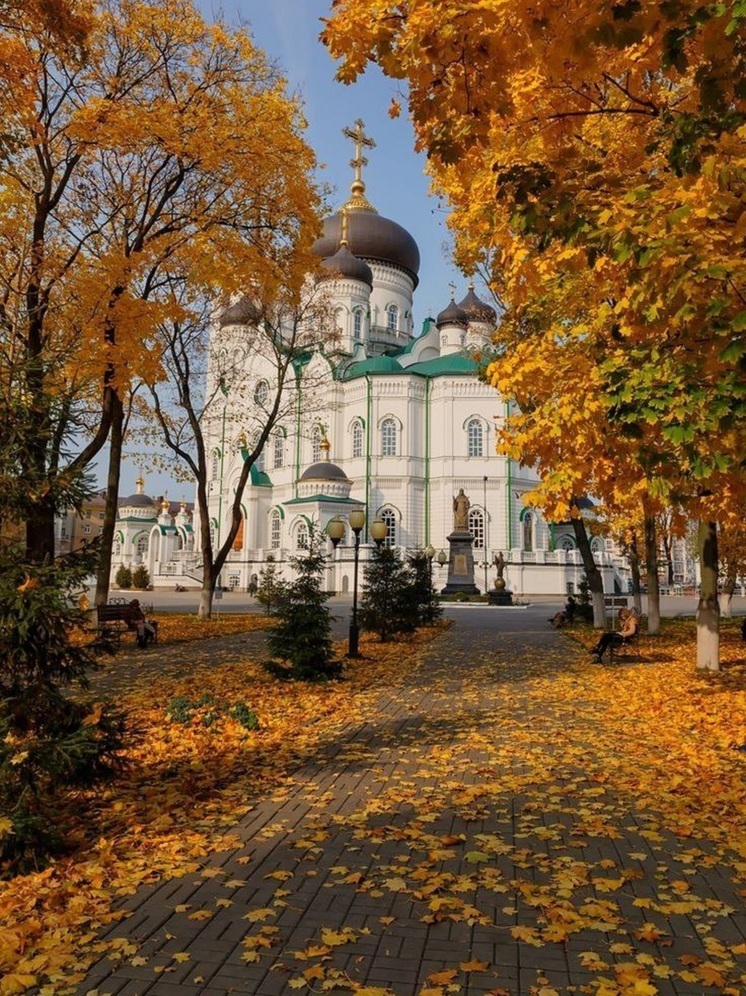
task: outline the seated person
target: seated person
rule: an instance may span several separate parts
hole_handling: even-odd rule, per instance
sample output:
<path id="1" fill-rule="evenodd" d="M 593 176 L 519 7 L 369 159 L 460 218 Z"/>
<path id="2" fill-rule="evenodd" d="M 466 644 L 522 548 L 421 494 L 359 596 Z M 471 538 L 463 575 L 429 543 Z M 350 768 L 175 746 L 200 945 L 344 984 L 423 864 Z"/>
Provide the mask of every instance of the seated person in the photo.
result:
<path id="1" fill-rule="evenodd" d="M 133 599 L 129 604 L 132 621 L 135 623 L 137 630 L 137 637 L 136 642 L 139 647 L 145 647 L 148 642 L 155 641 L 157 637 L 157 622 L 148 619 L 138 599 Z"/>
<path id="2" fill-rule="evenodd" d="M 590 650 L 590 654 L 595 657 L 597 663 L 601 663 L 605 652 L 611 646 L 621 646 L 637 634 L 639 627 L 639 619 L 633 610 L 624 609 L 619 612 L 620 631 L 616 632 L 606 632 L 601 635 L 596 645 Z"/>
<path id="3" fill-rule="evenodd" d="M 562 628 L 572 622 L 574 618 L 577 604 L 573 596 L 569 595 L 564 611 L 560 611 L 548 620 L 555 629 Z"/>

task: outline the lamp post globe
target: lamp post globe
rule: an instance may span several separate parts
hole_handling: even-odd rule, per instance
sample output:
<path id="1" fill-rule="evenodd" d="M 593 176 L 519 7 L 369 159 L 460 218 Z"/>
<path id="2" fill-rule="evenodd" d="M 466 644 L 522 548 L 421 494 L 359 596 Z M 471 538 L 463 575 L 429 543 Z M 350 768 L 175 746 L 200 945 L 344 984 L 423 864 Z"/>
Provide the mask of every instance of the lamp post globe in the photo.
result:
<path id="1" fill-rule="evenodd" d="M 343 521 L 340 517 L 335 517 L 330 519 L 326 527 L 326 533 L 332 543 L 335 550 L 345 533 L 345 526 Z"/>
<path id="2" fill-rule="evenodd" d="M 386 523 L 381 518 L 377 518 L 371 523 L 370 532 L 372 537 L 379 548 L 386 538 L 388 531 Z"/>

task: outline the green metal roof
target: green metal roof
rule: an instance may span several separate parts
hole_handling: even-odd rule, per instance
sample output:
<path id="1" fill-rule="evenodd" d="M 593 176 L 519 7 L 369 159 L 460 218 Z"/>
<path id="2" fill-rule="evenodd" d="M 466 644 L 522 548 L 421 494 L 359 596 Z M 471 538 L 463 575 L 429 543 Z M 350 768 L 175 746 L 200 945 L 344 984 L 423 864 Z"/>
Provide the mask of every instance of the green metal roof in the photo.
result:
<path id="1" fill-rule="evenodd" d="M 263 487 L 273 487 L 272 482 L 269 476 L 265 472 L 258 469 L 255 463 L 251 465 L 250 472 L 250 478 L 252 486 Z"/>
<path id="2" fill-rule="evenodd" d="M 480 367 L 472 357 L 461 353 L 454 353 L 414 364 L 403 368 L 397 358 L 409 352 L 412 347 L 408 346 L 395 354 L 373 357 L 367 360 L 350 364 L 340 374 L 340 380 L 349 380 L 369 374 L 376 375 L 386 374 L 407 375 L 411 374 L 428 377 L 475 375 Z"/>
<path id="3" fill-rule="evenodd" d="M 453 353 L 430 360 L 414 364 L 407 368 L 407 372 L 413 373 L 428 377 L 454 375 L 466 375 L 476 373 L 479 368 L 478 364 L 473 358 L 462 353 Z"/>
<path id="4" fill-rule="evenodd" d="M 284 506 L 310 503 L 314 502 L 329 503 L 348 505 L 352 505 L 356 507 L 364 506 L 364 502 L 347 498 L 333 497 L 321 494 L 317 494 L 311 496 L 294 498 L 282 503 Z"/>

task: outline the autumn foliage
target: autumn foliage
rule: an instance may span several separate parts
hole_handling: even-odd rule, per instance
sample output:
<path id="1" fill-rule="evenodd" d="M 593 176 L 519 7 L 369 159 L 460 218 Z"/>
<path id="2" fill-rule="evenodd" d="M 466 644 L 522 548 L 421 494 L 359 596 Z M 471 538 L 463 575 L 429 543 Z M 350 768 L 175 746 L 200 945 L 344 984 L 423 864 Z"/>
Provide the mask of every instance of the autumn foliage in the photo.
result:
<path id="1" fill-rule="evenodd" d="M 574 496 L 593 493 L 616 514 L 655 516 L 669 504 L 684 507 L 689 516 L 723 524 L 736 515 L 744 485 L 746 269 L 742 247 L 746 226 L 746 106 L 743 5 L 672 0 L 525 4 L 523 0 L 400 4 L 337 0 L 323 36 L 333 56 L 343 59 L 337 76 L 348 83 L 373 59 L 393 78 L 406 79 L 417 145 L 426 151 L 436 191 L 450 203 L 456 259 L 468 273 L 479 267 L 505 309 L 487 376 L 503 397 L 518 404 L 501 428 L 502 452 L 536 465 L 543 479 L 533 498 L 553 519 L 566 519 Z M 716 632 L 714 530 L 701 544 L 710 561 L 704 571 L 702 637 Z M 703 641 L 700 666 L 717 667 L 717 647 Z"/>
<path id="2" fill-rule="evenodd" d="M 415 677 L 429 646 L 407 645 L 408 668 L 401 669 L 402 646 L 362 640 L 365 661 L 349 663 L 345 682 L 319 686 L 275 681 L 248 657 L 221 664 L 201 662 L 197 644 L 189 674 L 136 685 L 121 699 L 139 736 L 130 740 L 127 771 L 96 796 L 78 795 L 60 814 L 75 849 L 46 870 L 16 879 L 4 886 L 0 935 L 1 993 L 13 993 L 47 979 L 50 993 L 74 990 L 83 980 L 86 965 L 104 955 L 154 972 L 170 972 L 176 956 L 143 957 L 135 940 L 97 937 L 96 927 L 117 921 L 111 905 L 145 884 L 186 873 L 216 880 L 219 895 L 206 905 L 176 904 L 174 914 L 199 921 L 230 907 L 247 920 L 243 960 L 248 964 L 274 959 L 283 931 L 274 923 L 295 897 L 317 855 L 336 834 L 348 840 L 348 852 L 332 870 L 331 886 L 355 884 L 362 897 L 408 897 L 417 923 L 437 930 L 464 923 L 484 926 L 528 948 L 559 952 L 567 942 L 581 941 L 595 996 L 654 996 L 657 980 L 669 979 L 736 994 L 742 944 L 718 939 L 718 928 L 730 910 L 701 889 L 698 877 L 663 868 L 657 849 L 672 847 L 685 870 L 736 869 L 744 859 L 739 831 L 745 816 L 739 748 L 746 743 L 746 702 L 741 647 L 733 627 L 723 649 L 731 668 L 704 681 L 686 665 L 690 628 L 672 622 L 635 667 L 587 669 L 584 646 L 577 644 L 575 663 L 546 656 L 527 662 L 519 677 L 508 646 L 483 656 L 465 650 L 440 671 L 427 667 L 428 685 L 440 712 L 424 719 L 414 757 L 427 792 L 414 792 L 411 769 L 388 777 L 352 809 L 336 814 L 310 791 L 311 811 L 296 832 L 271 825 L 266 833 L 280 833 L 305 865 L 277 868 L 271 900 L 241 908 L 235 893 L 242 886 L 206 857 L 212 852 L 242 846 L 229 830 L 263 797 L 279 803 L 308 787 L 292 777 L 299 765 L 331 753 L 337 763 L 367 764 L 378 748 L 348 737 L 350 728 L 378 721 L 382 694 L 415 711 L 424 690 Z M 305 947 L 283 955 L 290 990 L 316 982 L 345 988 L 345 977 L 332 958 L 335 951 L 353 950 L 361 931 L 333 924 Z M 697 924 L 706 954 L 667 946 L 665 919 L 682 915 Z M 196 703 L 208 694 L 226 707 L 207 725 L 199 708 L 185 721 L 170 717 L 175 698 Z M 428 982 L 432 989 L 493 968 L 478 958 L 464 958 Z M 612 860 L 598 858 L 597 849 L 627 832 L 633 810 L 638 846 Z M 229 712 L 240 701 L 255 711 L 259 726 L 251 732 Z M 398 855 L 354 867 L 361 848 L 382 849 Z M 438 820 L 464 820 L 465 832 L 445 833 Z M 638 898 L 634 885 L 648 876 L 657 884 Z M 459 700 L 448 691 L 455 668 L 461 675 Z M 484 692 L 496 682 L 500 692 L 486 711 Z M 251 873 L 251 842 L 237 864 Z M 391 919 L 383 917 L 373 931 L 384 936 Z M 385 742 L 400 748 L 399 736 L 382 732 Z M 458 857 L 468 869 L 456 875 L 450 868 Z M 503 829 L 484 829 L 488 819 Z"/>

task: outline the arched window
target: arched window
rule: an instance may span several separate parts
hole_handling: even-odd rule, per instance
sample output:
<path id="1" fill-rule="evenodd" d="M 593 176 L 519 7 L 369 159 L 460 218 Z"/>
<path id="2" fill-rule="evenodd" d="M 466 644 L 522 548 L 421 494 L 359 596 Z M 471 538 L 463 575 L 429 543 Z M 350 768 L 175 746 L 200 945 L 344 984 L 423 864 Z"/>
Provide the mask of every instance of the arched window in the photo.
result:
<path id="1" fill-rule="evenodd" d="M 381 519 L 386 526 L 387 532 L 383 542 L 384 547 L 392 547 L 396 545 L 396 513 L 391 509 L 383 509 L 380 514 Z"/>
<path id="2" fill-rule="evenodd" d="M 353 336 L 356 341 L 358 341 L 362 338 L 363 320 L 363 313 L 361 308 L 356 308 L 353 313 Z"/>
<path id="3" fill-rule="evenodd" d="M 529 552 L 533 551 L 534 547 L 534 515 L 530 512 L 526 512 L 523 517 L 522 523 L 523 531 L 523 550 Z"/>
<path id="4" fill-rule="evenodd" d="M 281 545 L 281 518 L 279 512 L 273 511 L 270 517 L 270 547 L 273 549 L 279 549 Z"/>
<path id="5" fill-rule="evenodd" d="M 443 346 L 447 346 L 448 344 L 448 336 L 446 335 L 442 335 L 441 338 L 441 345 Z"/>
<path id="6" fill-rule="evenodd" d="M 309 546 L 309 533 L 307 524 L 305 522 L 301 522 L 296 531 L 296 545 L 298 550 L 307 550 Z"/>
<path id="7" fill-rule="evenodd" d="M 383 456 L 393 456 L 397 455 L 397 431 L 396 422 L 391 418 L 386 418 L 381 425 L 381 452 Z"/>
<path id="8" fill-rule="evenodd" d="M 211 476 L 212 480 L 217 480 L 219 473 L 219 455 L 218 450 L 214 450 L 212 454 L 211 463 Z"/>
<path id="9" fill-rule="evenodd" d="M 312 452 L 311 461 L 314 463 L 321 461 L 322 455 L 321 444 L 323 440 L 323 434 L 321 428 L 317 426 L 313 431 L 312 440 Z"/>
<path id="10" fill-rule="evenodd" d="M 261 407 L 265 406 L 269 395 L 269 386 L 266 380 L 260 380 L 255 387 L 254 400 L 257 405 Z"/>
<path id="11" fill-rule="evenodd" d="M 559 542 L 559 548 L 566 551 L 572 551 L 576 549 L 576 545 L 574 541 L 571 537 L 566 535 L 562 537 Z"/>
<path id="12" fill-rule="evenodd" d="M 386 307 L 387 330 L 392 331 L 398 331 L 398 319 L 399 309 L 395 304 L 391 304 Z"/>
<path id="13" fill-rule="evenodd" d="M 475 418 L 470 420 L 467 426 L 467 456 L 472 457 L 484 457 L 484 436 L 483 425 L 479 419 Z"/>
<path id="14" fill-rule="evenodd" d="M 284 464 L 285 440 L 284 433 L 280 431 L 275 435 L 274 442 L 274 468 L 282 468 Z"/>
<path id="15" fill-rule="evenodd" d="M 357 421 L 353 424 L 352 433 L 352 454 L 353 458 L 359 458 L 363 456 L 363 427 L 361 421 Z"/>
<path id="16" fill-rule="evenodd" d="M 136 553 L 138 557 L 143 557 L 147 552 L 149 543 L 147 534 L 143 534 L 137 539 L 136 548 Z"/>
<path id="17" fill-rule="evenodd" d="M 469 512 L 468 517 L 468 530 L 474 538 L 473 548 L 484 549 L 485 543 L 485 521 L 483 509 L 472 508 Z"/>

